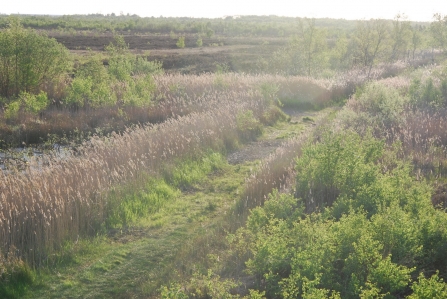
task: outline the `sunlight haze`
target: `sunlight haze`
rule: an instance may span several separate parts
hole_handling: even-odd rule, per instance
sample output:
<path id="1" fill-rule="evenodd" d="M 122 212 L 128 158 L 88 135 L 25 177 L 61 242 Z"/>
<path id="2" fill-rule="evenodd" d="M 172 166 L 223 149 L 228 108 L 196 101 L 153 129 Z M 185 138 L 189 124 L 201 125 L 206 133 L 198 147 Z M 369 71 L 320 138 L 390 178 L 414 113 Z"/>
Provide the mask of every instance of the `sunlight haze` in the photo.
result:
<path id="1" fill-rule="evenodd" d="M 409 20 L 420 21 L 431 21 L 434 13 L 447 14 L 447 0 L 410 1 L 406 0 L 386 0 L 368 1 L 348 0 L 340 1 L 324 0 L 304 1 L 300 0 L 296 1 L 279 0 L 275 1 L 258 1 L 260 2 L 241 0 L 215 1 L 195 0 L 186 1 L 178 0 L 152 1 L 138 1 L 134 0 L 124 1 L 88 1 L 84 0 L 68 1 L 44 0 L 40 1 L 27 0 L 7 1 L 0 6 L 0 14 L 43 14 L 47 15 L 88 14 L 100 13 L 105 14 L 136 14 L 142 17 L 196 17 L 217 18 L 232 15 L 272 15 L 297 17 L 333 18 L 356 19 L 363 19 L 378 18 L 391 19 L 398 13 L 405 14 Z"/>

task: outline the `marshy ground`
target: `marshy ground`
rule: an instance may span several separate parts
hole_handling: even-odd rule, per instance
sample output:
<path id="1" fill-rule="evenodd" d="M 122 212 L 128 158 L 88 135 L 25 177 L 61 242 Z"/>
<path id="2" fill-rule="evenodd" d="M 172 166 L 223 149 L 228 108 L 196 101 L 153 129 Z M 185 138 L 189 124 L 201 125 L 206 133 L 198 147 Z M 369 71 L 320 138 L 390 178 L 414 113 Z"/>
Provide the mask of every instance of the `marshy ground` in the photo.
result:
<path id="1" fill-rule="evenodd" d="M 211 173 L 204 180 L 185 190 L 174 200 L 168 203 L 158 212 L 140 220 L 134 225 L 121 229 L 110 230 L 107 235 L 103 235 L 90 240 L 85 240 L 69 244 L 57 259 L 57 264 L 45 267 L 40 272 L 39 278 L 24 298 L 156 298 L 160 285 L 166 285 L 170 279 L 178 279 L 193 274 L 195 265 L 213 264 L 212 256 L 217 256 L 226 247 L 225 234 L 218 228 L 226 226 L 226 216 L 231 210 L 244 187 L 245 180 L 255 171 L 261 160 L 267 157 L 289 138 L 299 135 L 316 127 L 316 121 L 331 111 L 327 109 L 319 112 L 286 111 L 292 119 L 288 122 L 281 122 L 265 128 L 263 135 L 257 140 L 242 146 L 237 150 L 228 154 L 226 164 L 220 169 Z M 241 272 L 237 271 L 232 274 L 236 275 L 250 287 L 251 279 Z M 242 293 L 247 292 L 247 286 L 239 286 L 238 291 Z"/>

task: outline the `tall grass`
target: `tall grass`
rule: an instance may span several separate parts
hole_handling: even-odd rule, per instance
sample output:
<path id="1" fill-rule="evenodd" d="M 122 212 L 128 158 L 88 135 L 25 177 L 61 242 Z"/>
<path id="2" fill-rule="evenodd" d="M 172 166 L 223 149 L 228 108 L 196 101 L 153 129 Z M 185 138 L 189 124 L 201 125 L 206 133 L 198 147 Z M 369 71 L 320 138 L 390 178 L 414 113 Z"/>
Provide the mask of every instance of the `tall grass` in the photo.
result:
<path id="1" fill-rule="evenodd" d="M 55 157 L 43 161 L 35 159 L 25 171 L 7 175 L 0 173 L 0 187 L 2 191 L 0 199 L 0 250 L 5 253 L 17 254 L 31 264 L 40 264 L 67 239 L 75 240 L 80 236 L 95 234 L 104 227 L 115 203 L 109 201 L 109 194 L 119 185 L 130 181 L 145 183 L 148 175 L 159 173 L 164 163 L 178 158 L 192 158 L 205 149 L 221 151 L 234 144 L 239 137 L 238 133 L 237 116 L 241 111 L 252 110 L 255 116 L 261 115 L 266 106 L 254 93 L 246 92 L 224 98 L 220 96 L 221 106 L 202 112 L 194 112 L 189 115 L 170 119 L 163 123 L 138 127 L 126 130 L 120 134 L 113 133 L 107 138 L 94 137 L 79 148 L 76 154 L 63 159 Z M 209 101 L 216 100 L 210 95 Z M 15 248 L 13 253 L 10 248 Z"/>
<path id="2" fill-rule="evenodd" d="M 112 133 L 106 138 L 94 137 L 79 147 L 73 155 L 63 158 L 56 157 L 32 160 L 25 171 L 6 175 L 0 173 L 0 252 L 18 255 L 34 266 L 43 263 L 53 251 L 58 249 L 65 240 L 75 240 L 81 236 L 92 235 L 103 229 L 114 212 L 113 207 L 119 206 L 120 196 L 109 196 L 118 190 L 117 186 L 130 182 L 138 189 L 147 184 L 147 176 L 160 173 L 164 164 L 172 160 L 194 158 L 205 149 L 224 151 L 236 145 L 239 139 L 251 137 L 238 121 L 238 116 L 245 113 L 259 120 L 272 102 L 289 97 L 296 97 L 303 102 L 316 102 L 320 106 L 327 105 L 339 90 L 347 90 L 347 84 L 338 85 L 329 80 L 317 80 L 300 77 L 287 77 L 268 75 L 251 76 L 239 74 L 209 74 L 201 76 L 169 75 L 156 77 L 155 105 L 144 109 L 128 108 L 106 108 L 117 113 L 117 119 L 126 118 L 142 123 L 150 116 L 157 120 L 152 124 L 140 125 Z M 263 163 L 259 171 L 249 179 L 239 213 L 243 214 L 249 208 L 262 203 L 270 190 L 286 185 L 292 166 L 293 159 L 299 152 L 304 137 L 288 142 Z M 34 119 L 34 123 L 47 125 L 52 122 L 44 118 L 40 120 Z M 69 119 L 55 110 L 61 123 Z M 80 114 L 70 112 L 78 122 L 83 118 L 76 119 Z M 101 110 L 93 110 L 96 119 Z M 25 123 L 22 134 L 27 135 Z"/>
<path id="3" fill-rule="evenodd" d="M 433 67 L 396 77 L 377 81 L 376 83 L 367 85 L 364 89 L 358 92 L 349 99 L 338 120 L 337 124 L 340 130 L 350 128 L 363 135 L 371 131 L 375 137 L 386 140 L 388 145 L 397 144 L 401 145 L 401 154 L 403 158 L 410 159 L 414 164 L 417 177 L 428 176 L 435 178 L 445 177 L 447 173 L 447 130 L 446 132 L 447 122 L 444 116 L 447 112 L 447 103 L 443 97 L 443 74 L 442 67 Z"/>
<path id="4" fill-rule="evenodd" d="M 319 79 L 297 76 L 268 75 L 270 74 L 254 75 L 227 73 L 223 73 L 196 75 L 182 75 L 178 74 L 160 75 L 155 75 L 154 79 L 155 87 L 151 103 L 143 107 L 135 107 L 118 103 L 112 106 L 73 108 L 63 105 L 56 101 L 45 110 L 36 115 L 25 111 L 19 111 L 17 117 L 6 120 L 4 112 L 0 110 L 0 119 L 6 121 L 0 122 L 0 140 L 4 140 L 0 147 L 16 146 L 24 142 L 28 144 L 35 144 L 47 139 L 48 134 L 60 136 L 67 135 L 76 130 L 83 132 L 94 132 L 98 129 L 105 133 L 109 133 L 113 131 L 122 131 L 128 126 L 137 124 L 162 122 L 173 116 L 183 116 L 193 112 L 198 112 L 220 105 L 222 98 L 250 91 L 259 95 L 265 100 L 282 102 L 286 107 L 309 108 L 319 108 L 328 106 L 335 100 L 341 100 L 348 97 L 360 86 L 369 80 L 374 80 L 393 76 L 403 71 L 408 65 L 400 63 L 375 67 L 368 79 L 366 70 L 356 69 L 341 73 L 330 79 Z"/>

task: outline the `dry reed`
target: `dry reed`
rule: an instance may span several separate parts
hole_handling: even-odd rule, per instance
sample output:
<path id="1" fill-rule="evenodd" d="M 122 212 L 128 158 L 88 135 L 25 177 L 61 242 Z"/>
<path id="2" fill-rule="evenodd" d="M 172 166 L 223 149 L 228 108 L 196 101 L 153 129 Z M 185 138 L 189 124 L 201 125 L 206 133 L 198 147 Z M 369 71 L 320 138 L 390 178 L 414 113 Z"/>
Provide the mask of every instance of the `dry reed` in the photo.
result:
<path id="1" fill-rule="evenodd" d="M 94 137 L 78 149 L 77 154 L 63 158 L 54 157 L 46 160 L 32 160 L 27 171 L 6 175 L 0 173 L 0 230 L 0 252 L 9 252 L 12 247 L 16 248 L 16 254 L 32 265 L 37 265 L 45 261 L 49 254 L 55 251 L 67 240 L 75 240 L 80 236 L 95 234 L 104 225 L 109 210 L 108 193 L 117 186 L 126 182 L 142 180 L 147 174 L 157 173 L 165 162 L 179 158 L 192 157 L 204 149 L 222 150 L 226 142 L 238 137 L 236 117 L 239 112 L 249 109 L 259 116 L 265 107 L 264 102 L 259 100 L 259 95 L 252 92 L 242 92 L 224 96 L 216 94 L 203 97 L 203 107 L 208 101 L 214 103 L 218 100 L 220 104 L 216 108 L 201 112 L 194 112 L 182 117 L 171 118 L 164 123 L 137 127 L 133 129 L 128 129 L 120 134 L 114 133 L 108 138 Z"/>

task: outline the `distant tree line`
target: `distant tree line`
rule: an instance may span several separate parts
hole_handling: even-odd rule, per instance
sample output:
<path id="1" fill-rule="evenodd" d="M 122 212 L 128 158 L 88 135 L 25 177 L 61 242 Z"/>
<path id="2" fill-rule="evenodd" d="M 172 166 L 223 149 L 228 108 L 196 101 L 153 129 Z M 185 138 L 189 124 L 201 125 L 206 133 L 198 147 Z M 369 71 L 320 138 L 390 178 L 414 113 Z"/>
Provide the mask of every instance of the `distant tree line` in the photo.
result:
<path id="1" fill-rule="evenodd" d="M 432 60 L 434 52 L 447 52 L 447 17 L 439 14 L 434 15 L 433 22 L 428 25 L 412 23 L 403 15 L 398 14 L 392 21 L 376 19 L 356 21 L 355 29 L 340 32 L 336 35 L 331 35 L 327 29 L 317 26 L 318 22 L 314 19 L 303 19 L 298 21 L 298 33 L 293 36 L 287 46 L 273 53 L 271 59 L 260 63 L 260 71 L 273 71 L 293 75 L 299 75 L 316 76 L 333 71 L 346 70 L 356 67 L 362 67 L 366 69 L 369 75 L 373 67 L 380 63 L 392 63 L 398 61 L 411 61 L 415 59 L 418 52 L 431 50 Z"/>
<path id="2" fill-rule="evenodd" d="M 172 31 L 181 34 L 198 34 L 207 35 L 212 32 L 219 35 L 230 36 L 249 36 L 272 37 L 289 37 L 298 34 L 300 30 L 299 22 L 304 20 L 303 18 L 268 16 L 247 16 L 219 18 L 218 19 L 198 18 L 147 17 L 143 18 L 136 15 L 113 15 L 92 14 L 90 15 L 39 16 L 35 15 L 20 15 L 21 22 L 26 27 L 37 29 L 67 31 L 71 30 L 80 31 L 90 30 L 102 32 L 125 32 L 130 31 L 158 33 L 163 34 L 168 34 Z M 356 27 L 356 21 L 339 19 L 331 19 L 325 18 L 315 20 L 316 27 L 324 29 L 328 32 L 328 36 L 336 37 L 340 31 L 348 33 L 354 31 Z M 8 15 L 0 15 L 0 28 L 8 26 Z M 416 23 L 424 28 L 429 27 L 429 23 Z"/>

